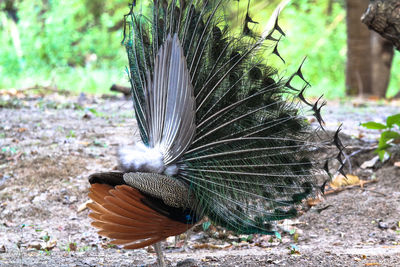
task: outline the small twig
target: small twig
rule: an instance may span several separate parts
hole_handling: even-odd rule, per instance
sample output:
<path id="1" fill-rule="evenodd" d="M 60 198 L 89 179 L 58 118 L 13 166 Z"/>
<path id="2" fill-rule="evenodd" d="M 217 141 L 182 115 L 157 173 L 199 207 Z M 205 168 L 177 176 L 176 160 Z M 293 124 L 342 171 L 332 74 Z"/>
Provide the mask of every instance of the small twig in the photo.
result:
<path id="1" fill-rule="evenodd" d="M 364 191 L 367 191 L 382 195 L 382 196 L 387 197 L 387 195 L 381 192 L 375 190 L 363 188 L 360 188 Z"/>
<path id="2" fill-rule="evenodd" d="M 54 86 L 48 85 L 50 86 L 45 85 L 41 85 L 35 84 L 37 85 L 21 88 L 17 89 L 17 91 L 26 91 L 40 89 L 38 90 L 43 90 L 60 93 L 66 94 L 70 94 L 70 92 L 69 91 L 64 89 L 60 89 L 56 86 Z"/>
<path id="3" fill-rule="evenodd" d="M 352 167 L 350 159 L 357 154 L 363 151 L 366 151 L 362 149 L 355 151 L 349 155 L 347 155 L 343 150 L 342 153 L 345 158 L 343 162 L 344 165 L 347 161 L 348 162 L 349 168 L 349 173 L 352 173 Z"/>
<path id="4" fill-rule="evenodd" d="M 345 158 L 343 162 L 343 166 L 346 162 L 348 162 L 349 168 L 349 173 L 352 173 L 352 167 L 350 159 L 352 157 L 353 153 L 349 155 L 346 154 L 345 151 L 342 151 L 342 154 Z"/>
<path id="5" fill-rule="evenodd" d="M 376 179 L 373 180 L 363 181 L 358 184 L 354 185 L 351 185 L 334 189 L 326 191 L 325 191 L 324 195 L 327 195 L 336 194 L 343 191 L 360 187 L 362 189 L 365 184 L 375 183 L 379 181 Z"/>
<path id="6" fill-rule="evenodd" d="M 317 209 L 317 212 L 320 213 L 325 210 L 333 206 L 331 205 L 327 205 L 327 206 Z"/>
<path id="7" fill-rule="evenodd" d="M 358 150 L 353 152 L 349 155 L 347 155 L 343 150 L 342 153 L 344 155 L 345 159 L 344 158 L 343 163 L 344 165 L 347 161 L 348 162 L 349 168 L 349 173 L 352 173 L 352 167 L 350 159 L 357 154 L 361 152 L 373 150 L 377 148 L 379 146 L 375 146 L 366 148 L 366 147 L 353 146 L 351 147 L 345 147 L 346 149 L 350 149 L 361 148 Z"/>
<path id="8" fill-rule="evenodd" d="M 368 151 L 373 150 L 379 147 L 376 145 L 374 146 L 369 147 L 361 146 L 345 146 L 345 149 L 350 150 L 355 149 L 359 149 L 360 153 L 362 151 Z M 375 141 L 372 143 L 376 143 Z"/>
<path id="9" fill-rule="evenodd" d="M 345 149 L 348 150 L 358 149 L 361 150 L 357 153 L 364 151 L 368 151 L 373 150 L 379 147 L 376 145 L 370 147 L 358 146 L 345 146 Z M 328 145 L 326 146 L 323 147 L 327 149 L 333 148 L 336 148 L 336 146 L 334 145 Z M 376 143 L 375 141 L 374 143 Z"/>
<path id="10" fill-rule="evenodd" d="M 117 110 L 119 110 L 123 107 L 129 103 L 130 102 L 126 102 L 125 100 L 125 102 L 119 105 Z"/>

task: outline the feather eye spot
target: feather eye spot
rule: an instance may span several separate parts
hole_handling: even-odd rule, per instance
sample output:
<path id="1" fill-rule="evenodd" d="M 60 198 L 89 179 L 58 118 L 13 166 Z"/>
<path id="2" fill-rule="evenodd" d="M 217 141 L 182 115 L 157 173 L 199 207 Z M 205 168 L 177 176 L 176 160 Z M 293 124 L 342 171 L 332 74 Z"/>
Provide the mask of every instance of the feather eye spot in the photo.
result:
<path id="1" fill-rule="evenodd" d="M 256 67 L 255 67 L 251 69 L 249 73 L 249 77 L 253 80 L 257 80 L 261 79 L 262 75 L 262 72 L 260 68 Z"/>

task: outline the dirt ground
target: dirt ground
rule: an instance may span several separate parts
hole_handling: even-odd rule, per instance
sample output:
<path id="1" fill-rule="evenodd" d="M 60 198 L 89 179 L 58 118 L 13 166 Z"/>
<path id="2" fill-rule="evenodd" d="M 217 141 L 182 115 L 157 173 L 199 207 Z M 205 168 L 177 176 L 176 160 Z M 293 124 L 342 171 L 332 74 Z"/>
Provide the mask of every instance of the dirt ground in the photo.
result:
<path id="1" fill-rule="evenodd" d="M 151 248 L 128 251 L 107 244 L 107 239 L 98 236 L 91 225 L 85 205 L 89 185 L 86 179 L 90 173 L 113 169 L 116 165 L 115 153 L 119 144 L 136 140 L 138 135 L 130 101 L 118 96 L 102 97 L 48 95 L 44 96 L 13 92 L 0 94 L 0 266 L 153 266 L 156 259 L 155 253 Z M 351 173 L 368 182 L 364 187 L 350 186 L 342 191 L 330 194 L 297 219 L 280 222 L 281 238 L 268 236 L 237 236 L 213 226 L 204 231 L 200 224 L 190 236 L 187 247 L 183 249 L 184 235 L 179 239 L 170 238 L 163 243 L 167 262 L 173 266 L 400 266 L 400 168 L 394 166 L 395 158 L 383 164 L 378 162 L 373 168 L 360 168 L 361 164 L 373 158 L 372 148 L 376 143 L 377 132 L 364 130 L 358 123 L 371 120 L 382 121 L 388 116 L 400 112 L 400 103 L 375 103 L 349 102 L 341 103 L 332 101 L 323 111 L 327 129 L 334 130 L 342 121 L 343 125 L 343 142 L 346 147 L 346 154 L 351 155 Z"/>

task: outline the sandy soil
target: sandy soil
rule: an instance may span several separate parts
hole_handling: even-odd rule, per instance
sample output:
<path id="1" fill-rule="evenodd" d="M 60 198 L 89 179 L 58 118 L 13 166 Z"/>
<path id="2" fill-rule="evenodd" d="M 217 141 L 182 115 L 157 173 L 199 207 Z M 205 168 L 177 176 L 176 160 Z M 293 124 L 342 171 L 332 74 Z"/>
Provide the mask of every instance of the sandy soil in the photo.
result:
<path id="1" fill-rule="evenodd" d="M 36 96 L 2 94 L 0 105 L 0 266 L 153 266 L 156 257 L 152 248 L 128 251 L 107 244 L 107 240 L 97 235 L 95 229 L 91 227 L 87 209 L 83 209 L 87 196 L 88 187 L 87 176 L 94 172 L 113 169 L 116 165 L 115 151 L 119 144 L 137 138 L 136 126 L 132 114 L 130 101 L 119 97 L 101 98 L 49 95 L 43 98 Z M 326 196 L 325 200 L 320 202 L 295 220 L 287 220 L 280 223 L 282 238 L 267 236 L 237 236 L 213 226 L 203 232 L 201 225 L 191 234 L 185 251 L 183 237 L 179 240 L 169 239 L 164 243 L 167 262 L 173 266 L 376 266 L 400 266 L 400 168 L 393 166 L 395 159 L 382 164 L 378 163 L 374 168 L 361 169 L 360 164 L 374 157 L 371 148 L 377 135 L 358 126 L 359 122 L 384 120 L 385 117 L 399 112 L 399 105 L 363 104 L 356 108 L 352 103 L 332 103 L 324 111 L 327 128 L 333 130 L 343 121 L 344 142 L 348 147 L 346 154 L 356 153 L 351 159 L 351 172 L 364 180 L 373 181 L 362 188 L 357 186 Z"/>

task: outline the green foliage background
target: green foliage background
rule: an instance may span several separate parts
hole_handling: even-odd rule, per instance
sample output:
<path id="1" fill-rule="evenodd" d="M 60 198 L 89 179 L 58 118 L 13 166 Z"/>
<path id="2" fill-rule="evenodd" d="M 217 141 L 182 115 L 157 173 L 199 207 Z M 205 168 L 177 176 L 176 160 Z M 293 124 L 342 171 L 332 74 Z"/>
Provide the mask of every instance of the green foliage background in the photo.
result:
<path id="1" fill-rule="evenodd" d="M 108 92 L 111 84 L 115 83 L 128 85 L 125 69 L 127 61 L 124 49 L 121 44 L 122 36 L 122 28 L 116 26 L 121 25 L 123 14 L 127 13 L 129 0 L 18 0 L 16 4 L 19 19 L 17 26 L 23 56 L 19 56 L 13 39 L 12 22 L 4 11 L 0 11 L 0 88 L 23 88 L 38 84 L 46 85 L 51 84 L 59 88 L 81 92 L 101 93 Z M 279 45 L 279 50 L 287 64 L 283 64 L 273 55 L 268 58 L 273 64 L 277 64 L 282 74 L 295 72 L 303 58 L 308 57 L 302 70 L 312 85 L 307 95 L 319 96 L 323 93 L 327 97 L 344 97 L 345 93 L 344 87 L 346 50 L 346 34 L 344 0 L 333 1 L 329 12 L 329 1 L 294 0 L 280 14 L 280 25 L 287 35 Z M 257 29 L 261 30 L 279 2 L 275 0 L 253 0 L 250 14 L 254 20 L 258 22 Z M 394 95 L 400 88 L 400 61 L 398 52 L 393 63 L 392 76 L 389 87 L 388 96 Z M 248 1 L 241 1 L 226 12 L 236 14 L 235 9 L 245 10 Z M 240 18 L 232 16 L 232 22 L 239 29 Z M 4 3 L 0 3 L 0 9 L 4 9 Z M 148 0 L 145 0 L 143 5 L 144 9 Z"/>

